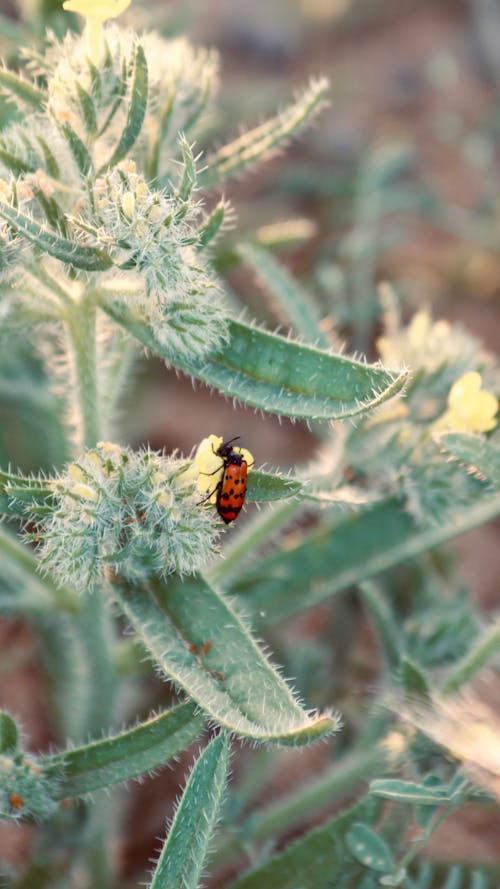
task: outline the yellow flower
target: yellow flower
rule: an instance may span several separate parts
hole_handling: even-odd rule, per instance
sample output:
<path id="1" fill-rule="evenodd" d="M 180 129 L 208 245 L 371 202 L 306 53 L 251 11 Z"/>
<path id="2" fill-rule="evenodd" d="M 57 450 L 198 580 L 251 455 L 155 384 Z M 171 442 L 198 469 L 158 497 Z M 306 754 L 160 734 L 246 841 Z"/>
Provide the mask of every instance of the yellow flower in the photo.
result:
<path id="1" fill-rule="evenodd" d="M 116 17 L 126 10 L 132 0 L 65 0 L 62 7 L 67 11 L 78 13 L 86 19 L 87 27 L 87 44 L 90 58 L 96 65 L 99 60 L 101 45 L 102 26 L 105 21 Z"/>
<path id="2" fill-rule="evenodd" d="M 197 486 L 206 503 L 215 504 L 217 497 L 217 487 L 222 478 L 224 470 L 224 460 L 217 452 L 223 442 L 223 437 L 211 434 L 201 441 L 195 454 L 194 463 L 198 471 L 198 477 Z M 249 469 L 253 466 L 254 460 L 252 455 L 247 449 L 235 446 L 233 450 L 242 456 L 247 463 Z"/>
<path id="3" fill-rule="evenodd" d="M 475 371 L 470 371 L 461 376 L 451 387 L 448 397 L 448 409 L 438 422 L 440 430 L 448 429 L 460 432 L 476 433 L 488 431 L 496 427 L 498 421 L 495 416 L 498 410 L 498 398 L 492 393 L 481 389 L 482 381 L 481 375 Z"/>

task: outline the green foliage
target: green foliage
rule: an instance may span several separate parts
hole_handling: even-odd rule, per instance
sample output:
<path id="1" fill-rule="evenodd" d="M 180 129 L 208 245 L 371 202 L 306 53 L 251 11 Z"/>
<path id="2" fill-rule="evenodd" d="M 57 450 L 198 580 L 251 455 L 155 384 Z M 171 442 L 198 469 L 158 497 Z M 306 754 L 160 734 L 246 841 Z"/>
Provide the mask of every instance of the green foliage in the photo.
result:
<path id="1" fill-rule="evenodd" d="M 44 46 L 28 52 L 29 65 L 0 70 L 0 87 L 21 112 L 0 131 L 0 476 L 0 513 L 11 525 L 0 527 L 0 608 L 3 614 L 30 621 L 43 665 L 57 751 L 34 757 L 10 714 L 0 713 L 0 814 L 6 821 L 42 821 L 39 845 L 10 881 L 14 889 L 117 886 L 106 850 L 116 826 L 99 791 L 149 775 L 184 752 L 208 724 L 219 733 L 201 747 L 152 876 L 151 889 L 197 889 L 212 842 L 214 870 L 246 855 L 245 871 L 231 877 L 234 889 L 374 889 L 380 885 L 430 889 L 435 877 L 447 888 L 488 889 L 491 875 L 484 868 L 438 867 L 416 857 L 442 821 L 466 803 L 482 807 L 498 798 L 498 763 L 489 756 L 499 723 L 470 683 L 498 661 L 499 621 L 485 624 L 441 548 L 459 534 L 500 515 L 500 449 L 494 416 L 500 373 L 470 334 L 419 311 L 403 325 L 394 293 L 382 287 L 383 331 L 376 344 L 382 360 L 371 363 L 338 350 L 336 271 L 327 261 L 314 281 L 297 282 L 274 251 L 305 236 L 301 222 L 225 237 L 232 206 L 214 190 L 225 180 L 271 158 L 326 104 L 327 81 L 314 81 L 289 107 L 224 146 L 200 152 L 196 141 L 214 111 L 218 79 L 218 56 L 185 40 L 105 26 L 97 55 L 77 32 L 59 39 L 54 9 L 45 6 L 40 18 L 54 24 Z M 142 347 L 223 395 L 272 415 L 309 422 L 317 445 L 310 465 L 260 469 L 261 453 L 248 460 L 247 501 L 265 507 L 229 529 L 216 514 L 223 479 L 230 490 L 229 459 L 213 453 L 182 457 L 114 443 L 122 437 L 117 408 Z M 412 157 L 404 146 L 369 151 L 355 179 L 353 220 L 340 249 L 351 306 L 339 315 L 351 322 L 355 344 L 368 352 L 375 343 L 375 263 L 384 217 L 413 203 L 399 183 Z M 240 263 L 251 267 L 291 334 L 287 337 L 235 316 L 223 271 Z M 342 727 L 334 706 L 343 700 L 347 725 L 313 778 L 295 780 L 293 749 L 327 739 Z M 151 674 L 149 660 L 166 687 L 167 704 L 152 717 L 143 679 Z M 276 839 L 324 810 L 324 820 L 275 852 Z M 235 780 L 227 781 L 231 741 L 254 747 L 238 759 Z M 289 775 L 286 794 L 268 802 L 276 765 Z M 461 377 L 471 372 L 482 393 L 461 403 Z M 367 621 L 376 641 L 358 660 L 353 652 Z M 256 625 L 285 667 L 282 671 L 253 634 Z M 277 628 L 279 621 L 308 612 L 303 623 Z M 297 690 L 283 676 L 294 668 Z M 490 733 L 485 746 L 477 722 Z M 338 811 L 347 792 L 351 808 Z M 79 800 L 66 812 L 65 799 Z M 199 428 L 200 441 L 213 431 Z"/>
<path id="2" fill-rule="evenodd" d="M 227 735 L 221 733 L 205 749 L 194 766 L 178 807 L 167 839 L 161 852 L 150 889 L 196 889 L 202 870 L 213 830 L 219 815 L 219 810 L 224 792 L 229 760 L 229 741 Z"/>
<path id="3" fill-rule="evenodd" d="M 139 590 L 114 591 L 120 606 L 160 669 L 195 701 L 219 724 L 237 734 L 250 739 L 272 741 L 286 745 L 303 745 L 338 728 L 338 719 L 328 715 L 309 715 L 299 705 L 282 679 L 265 658 L 252 638 L 248 629 L 229 604 L 200 577 L 174 583 L 155 584 L 150 590 L 143 584 Z M 250 686 L 248 676 L 253 677 Z"/>
<path id="4" fill-rule="evenodd" d="M 42 760 L 45 774 L 58 779 L 57 793 L 59 798 L 77 797 L 142 775 L 166 763 L 189 745 L 201 732 L 205 721 L 202 713 L 197 713 L 191 704 L 184 703 L 149 719 L 118 735 L 47 757 Z"/>
<path id="5" fill-rule="evenodd" d="M 392 868 L 392 856 L 389 848 L 386 842 L 365 824 L 356 821 L 350 829 L 346 837 L 346 842 L 350 852 L 358 861 L 366 867 L 376 871 L 385 872 Z"/>

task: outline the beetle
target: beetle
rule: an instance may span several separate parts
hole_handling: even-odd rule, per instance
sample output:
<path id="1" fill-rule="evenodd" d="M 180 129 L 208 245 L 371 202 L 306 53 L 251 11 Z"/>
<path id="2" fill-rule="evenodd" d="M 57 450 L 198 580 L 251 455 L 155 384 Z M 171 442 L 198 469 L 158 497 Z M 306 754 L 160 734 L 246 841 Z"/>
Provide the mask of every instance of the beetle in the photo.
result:
<path id="1" fill-rule="evenodd" d="M 236 519 L 244 503 L 247 485 L 247 479 L 248 465 L 242 454 L 232 447 L 232 443 L 240 437 L 238 436 L 221 444 L 215 453 L 222 458 L 224 469 L 222 478 L 217 487 L 216 509 L 219 515 L 227 525 Z"/>

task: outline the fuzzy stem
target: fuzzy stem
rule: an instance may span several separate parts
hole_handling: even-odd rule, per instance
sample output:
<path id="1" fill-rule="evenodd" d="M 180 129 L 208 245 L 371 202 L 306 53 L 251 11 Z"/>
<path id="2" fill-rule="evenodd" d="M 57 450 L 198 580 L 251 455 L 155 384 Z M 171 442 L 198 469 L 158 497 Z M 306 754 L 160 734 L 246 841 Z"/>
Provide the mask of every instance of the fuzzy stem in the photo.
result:
<path id="1" fill-rule="evenodd" d="M 450 673 L 442 688 L 442 693 L 446 695 L 453 694 L 464 684 L 472 679 L 474 675 L 500 652 L 500 620 L 497 620 L 486 630 L 472 648 Z"/>
<path id="2" fill-rule="evenodd" d="M 67 328 L 73 350 L 76 374 L 76 382 L 78 402 L 77 445 L 78 453 L 81 449 L 94 447 L 101 437 L 97 380 L 96 331 L 96 308 L 93 301 L 83 296 L 81 300 L 70 308 L 67 317 Z"/>
<path id="3" fill-rule="evenodd" d="M 86 666 L 87 700 L 86 732 L 95 738 L 105 729 L 109 729 L 113 714 L 116 695 L 116 667 L 112 650 L 113 630 L 110 615 L 102 591 L 85 595 L 79 617 L 78 628 L 84 649 Z"/>
<path id="4" fill-rule="evenodd" d="M 94 64 L 98 66 L 101 51 L 101 47 L 103 24 L 101 19 L 90 16 L 86 17 L 86 30 L 85 30 L 87 46 L 89 57 Z"/>

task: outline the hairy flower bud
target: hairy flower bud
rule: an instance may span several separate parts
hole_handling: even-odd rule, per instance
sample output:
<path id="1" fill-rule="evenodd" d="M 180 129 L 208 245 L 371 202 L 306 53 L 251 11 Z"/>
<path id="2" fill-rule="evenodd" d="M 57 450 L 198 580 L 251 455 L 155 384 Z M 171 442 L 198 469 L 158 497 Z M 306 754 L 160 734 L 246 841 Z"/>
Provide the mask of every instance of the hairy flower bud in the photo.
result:
<path id="1" fill-rule="evenodd" d="M 189 460 L 167 457 L 148 451 L 135 452 L 108 442 L 101 442 L 68 468 L 66 474 L 52 483 L 55 503 L 54 510 L 40 529 L 42 566 L 63 583 L 71 583 L 80 589 L 91 590 L 104 579 L 107 566 L 131 581 L 155 573 L 164 576 L 174 572 L 189 574 L 199 569 L 214 552 L 215 519 L 201 508 L 196 487 L 197 471 Z"/>
<path id="2" fill-rule="evenodd" d="M 199 204 L 191 198 L 183 199 L 178 193 L 151 189 L 130 160 L 119 164 L 98 183 L 94 193 L 96 231 L 105 231 L 115 244 L 115 262 L 124 269 L 139 273 L 144 283 L 143 287 L 132 290 L 128 302 L 145 316 L 159 342 L 174 353 L 189 356 L 206 354 L 220 347 L 227 337 L 227 327 L 221 286 L 196 248 L 200 237 L 197 225 L 200 214 Z"/>
<path id="3" fill-rule="evenodd" d="M 46 778 L 34 758 L 26 756 L 22 751 L 12 750 L 0 755 L 0 817 L 15 821 L 28 817 L 42 820 L 52 815 L 57 808 L 58 803 L 54 798 L 54 791 L 57 786 L 52 775 L 50 781 Z"/>

